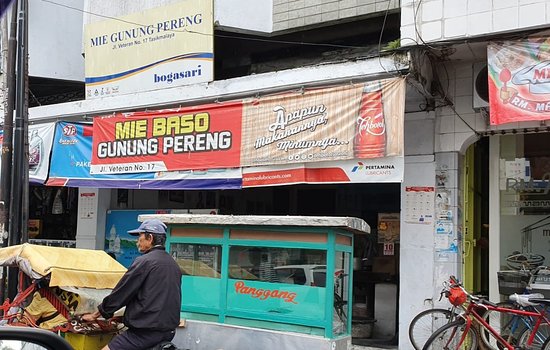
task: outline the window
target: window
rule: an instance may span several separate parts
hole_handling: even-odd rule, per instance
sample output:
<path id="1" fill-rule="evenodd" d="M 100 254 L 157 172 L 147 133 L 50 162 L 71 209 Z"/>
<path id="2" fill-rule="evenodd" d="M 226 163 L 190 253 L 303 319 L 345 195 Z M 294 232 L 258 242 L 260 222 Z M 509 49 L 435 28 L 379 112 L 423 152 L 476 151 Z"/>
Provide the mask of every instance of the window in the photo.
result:
<path id="1" fill-rule="evenodd" d="M 326 251 L 303 249 L 275 248 L 257 247 L 247 247 L 233 246 L 230 251 L 230 278 L 261 281 L 266 282 L 291 284 L 313 286 L 326 286 L 325 277 L 318 274 L 315 278 L 315 271 L 323 273 L 326 268 Z"/>
<path id="2" fill-rule="evenodd" d="M 173 243 L 170 247 L 170 253 L 179 265 L 183 275 L 200 276 L 206 277 L 221 278 L 221 246 L 213 245 L 197 244 Z"/>
<path id="3" fill-rule="evenodd" d="M 335 335 L 339 334 L 343 334 L 347 332 L 348 316 L 349 275 L 350 253 L 342 252 L 336 252 L 335 257 L 334 303 L 333 331 Z"/>

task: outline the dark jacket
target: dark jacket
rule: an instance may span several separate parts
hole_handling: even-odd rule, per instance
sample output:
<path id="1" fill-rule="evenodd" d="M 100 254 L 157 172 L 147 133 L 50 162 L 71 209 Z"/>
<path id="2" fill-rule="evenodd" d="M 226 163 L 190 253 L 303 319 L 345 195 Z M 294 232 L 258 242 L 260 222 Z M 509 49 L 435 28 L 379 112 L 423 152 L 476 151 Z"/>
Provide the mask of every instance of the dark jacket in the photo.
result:
<path id="1" fill-rule="evenodd" d="M 98 308 L 103 317 L 109 318 L 121 307 L 126 306 L 124 317 L 124 324 L 130 328 L 145 328 L 155 330 L 173 330 L 179 325 L 181 302 L 181 271 L 178 265 L 170 255 L 161 246 L 153 248 L 143 255 L 138 256 L 111 293 L 103 301 Z"/>

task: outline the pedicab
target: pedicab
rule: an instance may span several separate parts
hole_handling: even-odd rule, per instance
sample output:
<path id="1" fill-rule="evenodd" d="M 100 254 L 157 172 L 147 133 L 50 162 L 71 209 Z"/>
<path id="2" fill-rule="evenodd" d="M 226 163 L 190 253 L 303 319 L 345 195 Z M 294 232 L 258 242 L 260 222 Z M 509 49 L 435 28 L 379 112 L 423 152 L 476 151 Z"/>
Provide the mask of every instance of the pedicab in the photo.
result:
<path id="1" fill-rule="evenodd" d="M 44 246 L 25 243 L 0 249 L 0 266 L 9 267 L 17 267 L 19 271 L 18 291 L 13 300 L 6 298 L 0 307 L 2 315 L 0 322 L 6 326 L 23 326 L 47 329 L 60 334 L 76 349 L 99 349 L 109 341 L 115 333 L 123 328 L 121 317 L 89 323 L 81 322 L 79 315 L 94 312 L 105 296 L 109 294 L 126 271 L 125 267 L 103 251 L 83 249 Z"/>

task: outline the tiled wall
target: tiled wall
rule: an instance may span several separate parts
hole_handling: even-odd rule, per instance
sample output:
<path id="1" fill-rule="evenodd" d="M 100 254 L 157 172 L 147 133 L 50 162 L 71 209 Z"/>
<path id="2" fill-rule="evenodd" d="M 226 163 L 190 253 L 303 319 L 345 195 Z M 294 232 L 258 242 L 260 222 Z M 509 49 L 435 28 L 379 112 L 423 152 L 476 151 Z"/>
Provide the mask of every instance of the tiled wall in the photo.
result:
<path id="1" fill-rule="evenodd" d="M 521 30 L 547 26 L 550 22 L 550 0 L 401 0 L 401 41 L 402 45 L 412 45 L 418 43 L 455 39 L 465 37 L 472 37 L 501 32 Z"/>
<path id="2" fill-rule="evenodd" d="M 273 0 L 273 31 L 282 31 L 329 21 L 334 21 L 353 17 L 366 15 L 377 12 L 382 12 L 394 9 L 399 8 L 399 0 Z"/>

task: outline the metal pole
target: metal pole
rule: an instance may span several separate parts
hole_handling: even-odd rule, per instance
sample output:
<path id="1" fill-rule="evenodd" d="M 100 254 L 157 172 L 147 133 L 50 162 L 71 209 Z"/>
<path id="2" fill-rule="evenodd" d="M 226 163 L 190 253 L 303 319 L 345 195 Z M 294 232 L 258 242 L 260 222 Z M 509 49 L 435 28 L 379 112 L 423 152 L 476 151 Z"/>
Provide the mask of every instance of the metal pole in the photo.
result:
<path id="1" fill-rule="evenodd" d="M 7 47 L 7 61 L 4 72 L 6 85 L 5 96 L 3 134 L 0 181 L 0 201 L 2 205 L 0 209 L 0 238 L 2 246 L 6 247 L 8 244 L 9 220 L 10 211 L 11 177 L 13 157 L 13 115 L 15 100 L 15 67 L 17 44 L 16 38 L 17 30 L 17 17 L 18 1 L 15 0 L 12 4 L 8 44 Z M 6 295 L 6 286 L 7 268 L 2 266 L 2 276 L 0 282 L 0 300 L 3 301 Z M 8 34 L 7 25 L 7 13 L 4 14 L 5 28 L 5 33 Z"/>
<path id="2" fill-rule="evenodd" d="M 27 154 L 28 150 L 25 152 L 25 120 L 27 116 L 25 112 L 25 87 L 27 78 L 26 63 L 27 50 L 25 37 L 27 36 L 26 26 L 27 6 L 27 0 L 20 0 L 18 4 L 19 12 L 18 10 L 17 55 L 16 103 L 16 110 L 14 138 L 13 164 L 10 209 L 9 246 L 20 244 L 23 229 L 23 216 L 22 211 L 25 174 L 24 176 L 25 162 L 28 164 Z M 8 276 L 8 298 L 13 299 L 17 293 L 17 283 L 18 279 L 17 272 L 10 269 Z"/>
<path id="3" fill-rule="evenodd" d="M 23 137 L 24 146 L 23 147 L 24 155 L 22 167 L 23 182 L 22 186 L 21 229 L 20 243 L 24 243 L 28 242 L 28 225 L 29 203 L 29 150 L 28 117 L 28 95 L 29 97 L 28 68 L 28 0 L 21 0 L 25 2 L 24 23 L 24 35 L 22 39 L 24 43 L 22 62 L 24 69 L 22 95 Z"/>

